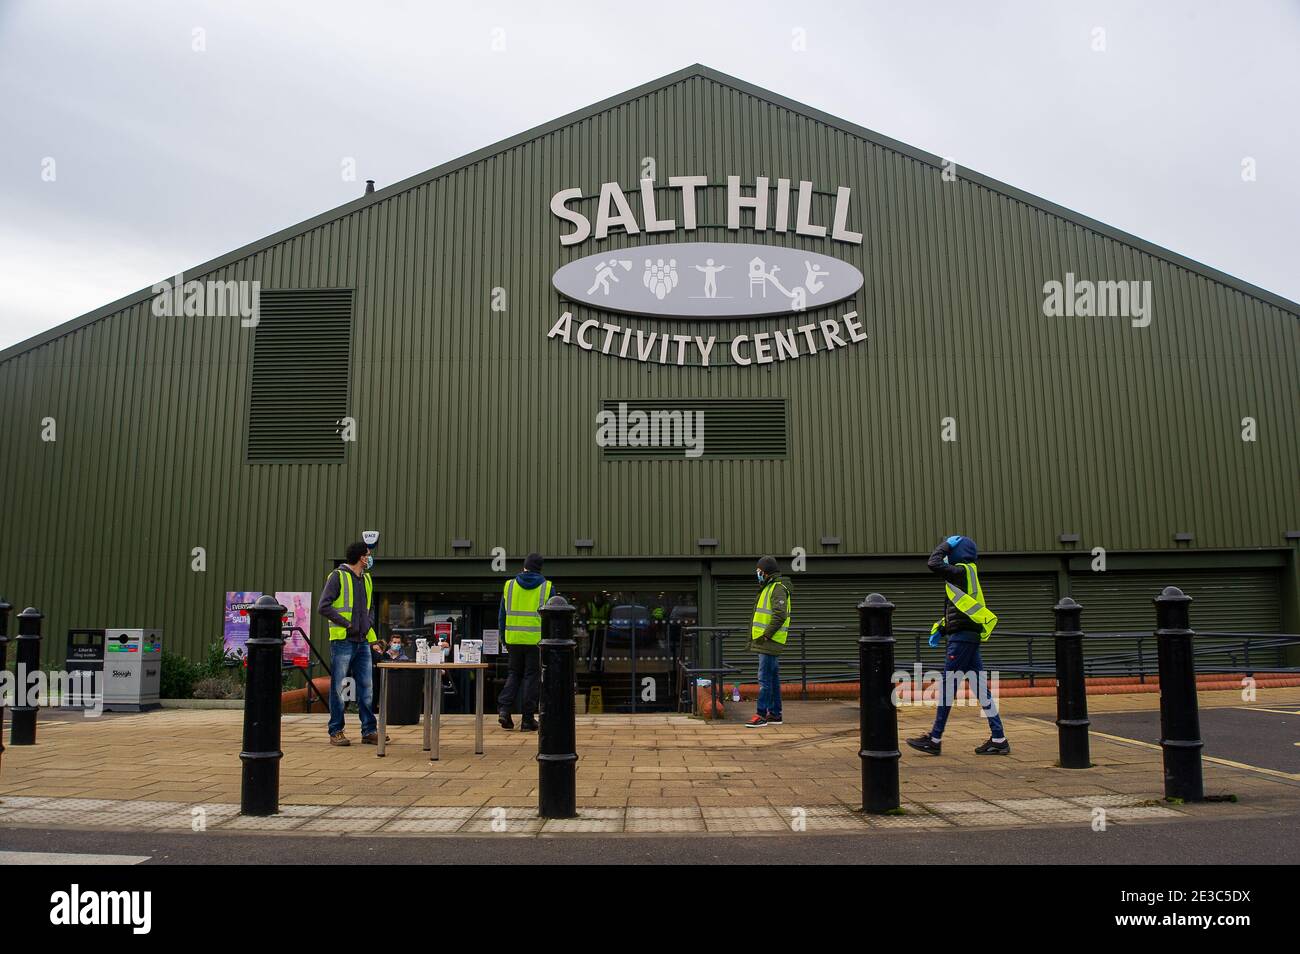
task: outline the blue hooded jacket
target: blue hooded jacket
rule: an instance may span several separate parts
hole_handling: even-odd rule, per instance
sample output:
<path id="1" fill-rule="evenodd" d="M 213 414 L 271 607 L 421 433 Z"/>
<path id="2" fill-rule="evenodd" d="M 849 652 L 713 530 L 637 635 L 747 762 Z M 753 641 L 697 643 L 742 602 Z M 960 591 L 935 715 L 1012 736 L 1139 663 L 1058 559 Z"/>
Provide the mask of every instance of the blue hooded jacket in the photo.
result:
<path id="1" fill-rule="evenodd" d="M 978 550 L 974 541 L 964 536 L 954 535 L 943 540 L 930 556 L 927 565 L 929 569 L 963 590 L 967 586 L 965 570 L 959 564 L 966 563 L 976 563 L 978 559 Z M 945 595 L 943 619 L 944 623 L 943 632 L 955 641 L 969 641 L 978 642 L 980 626 L 960 612 Z"/>
<path id="2" fill-rule="evenodd" d="M 529 590 L 535 589 L 547 581 L 541 573 L 533 571 L 524 571 L 515 578 L 517 584 L 523 588 Z M 499 606 L 498 630 L 499 638 L 504 646 L 506 626 L 506 609 L 505 600 L 503 594 Z"/>
<path id="3" fill-rule="evenodd" d="M 974 541 L 964 536 L 957 536 L 955 544 L 950 536 L 947 542 L 951 543 L 951 549 L 949 556 L 949 563 L 958 563 L 977 562 L 978 556 L 978 550 Z"/>

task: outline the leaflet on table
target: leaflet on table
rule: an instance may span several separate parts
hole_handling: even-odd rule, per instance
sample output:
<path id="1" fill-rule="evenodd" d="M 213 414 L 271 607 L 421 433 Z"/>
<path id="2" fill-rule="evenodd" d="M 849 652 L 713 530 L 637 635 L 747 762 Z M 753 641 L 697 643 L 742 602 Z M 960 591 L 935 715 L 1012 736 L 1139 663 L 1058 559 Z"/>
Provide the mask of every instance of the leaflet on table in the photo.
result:
<path id="1" fill-rule="evenodd" d="M 483 639 L 463 639 L 455 647 L 455 663 L 481 664 L 484 644 Z"/>

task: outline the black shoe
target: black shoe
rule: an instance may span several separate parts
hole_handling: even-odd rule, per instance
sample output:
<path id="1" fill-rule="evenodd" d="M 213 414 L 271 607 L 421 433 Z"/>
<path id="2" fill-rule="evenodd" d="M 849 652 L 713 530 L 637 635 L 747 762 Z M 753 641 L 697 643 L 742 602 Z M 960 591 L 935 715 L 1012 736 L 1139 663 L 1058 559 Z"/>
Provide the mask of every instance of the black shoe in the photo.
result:
<path id="1" fill-rule="evenodd" d="M 525 716 L 521 722 L 520 731 L 525 732 L 538 731 L 538 723 L 533 717 Z"/>
<path id="2" fill-rule="evenodd" d="M 783 721 L 782 716 L 778 715 L 773 716 L 769 714 L 767 717 L 767 725 L 782 725 Z"/>
<path id="3" fill-rule="evenodd" d="M 498 720 L 499 724 L 503 729 L 510 730 L 514 729 L 514 724 L 510 714 L 507 712 L 499 713 Z"/>
<path id="4" fill-rule="evenodd" d="M 937 756 L 941 754 L 941 743 L 937 743 L 933 741 L 929 733 L 928 733 L 913 739 L 907 739 L 906 744 L 910 747 L 918 751 L 928 754 Z"/>
<path id="5" fill-rule="evenodd" d="M 978 755 L 1006 755 L 1010 753 L 1010 747 L 1009 742 L 1005 740 L 998 743 L 991 738 L 973 751 Z"/>

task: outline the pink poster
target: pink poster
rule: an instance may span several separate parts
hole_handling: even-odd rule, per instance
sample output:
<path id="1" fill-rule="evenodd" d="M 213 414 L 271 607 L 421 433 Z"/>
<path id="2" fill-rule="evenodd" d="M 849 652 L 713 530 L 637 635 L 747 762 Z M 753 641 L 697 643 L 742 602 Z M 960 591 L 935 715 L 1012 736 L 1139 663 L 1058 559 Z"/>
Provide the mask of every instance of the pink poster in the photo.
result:
<path id="1" fill-rule="evenodd" d="M 285 640 L 282 659 L 286 665 L 307 666 L 310 660 L 310 634 L 312 611 L 311 592 L 277 591 L 274 598 L 287 609 L 281 623 Z M 226 592 L 225 619 L 223 633 L 224 654 L 244 660 L 246 656 L 246 645 L 249 635 L 249 622 L 248 611 L 263 594 L 255 591 Z"/>
<path id="2" fill-rule="evenodd" d="M 274 594 L 278 602 L 286 608 L 284 623 L 284 634 L 285 638 L 283 657 L 285 664 L 304 667 L 310 664 L 310 631 L 313 608 L 311 592 L 296 592 L 278 591 Z"/>

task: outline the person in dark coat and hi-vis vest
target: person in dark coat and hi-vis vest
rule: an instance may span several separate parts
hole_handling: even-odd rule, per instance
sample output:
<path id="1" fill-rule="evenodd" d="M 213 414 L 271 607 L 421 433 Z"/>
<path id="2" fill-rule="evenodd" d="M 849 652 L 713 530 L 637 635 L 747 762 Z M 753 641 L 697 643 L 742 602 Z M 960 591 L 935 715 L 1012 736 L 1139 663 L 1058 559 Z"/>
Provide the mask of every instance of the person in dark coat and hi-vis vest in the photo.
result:
<path id="1" fill-rule="evenodd" d="M 327 577 L 317 608 L 318 613 L 327 618 L 331 653 L 330 714 L 328 729 L 331 745 L 344 746 L 352 744 L 343 733 L 345 704 L 350 701 L 356 702 L 359 711 L 363 744 L 377 744 L 378 736 L 373 701 L 373 671 L 371 645 L 375 643 L 373 585 L 369 571 L 374 562 L 366 543 L 356 542 L 348 546 L 344 561 Z"/>
<path id="2" fill-rule="evenodd" d="M 974 750 L 977 755 L 1009 755 L 1010 749 L 981 657 L 980 645 L 989 639 L 999 619 L 986 604 L 976 564 L 978 552 L 975 542 L 964 536 L 954 535 L 943 540 L 928 559 L 928 569 L 946 579 L 943 616 L 932 626 L 929 644 L 932 648 L 945 644 L 945 667 L 939 707 L 930 733 L 906 741 L 913 749 L 936 756 L 941 754 L 941 739 L 955 696 L 956 684 L 969 679 L 973 682 L 982 711 L 989 724 L 990 739 Z"/>
<path id="3" fill-rule="evenodd" d="M 538 727 L 535 717 L 539 698 L 541 622 L 540 609 L 552 596 L 552 584 L 541 575 L 543 557 L 534 551 L 524 559 L 524 572 L 505 583 L 499 611 L 499 629 L 505 640 L 509 657 L 509 670 L 507 680 L 498 697 L 499 725 L 508 730 L 513 729 L 512 711 L 522 683 L 521 731 L 535 731 Z"/>
<path id="4" fill-rule="evenodd" d="M 787 642 L 792 610 L 792 597 L 789 585 L 780 573 L 777 562 L 772 556 L 763 556 L 756 566 L 756 577 L 761 586 L 752 619 L 748 649 L 759 654 L 758 678 L 759 690 L 756 715 L 744 724 L 752 728 L 783 724 L 779 662 L 779 657 Z"/>

